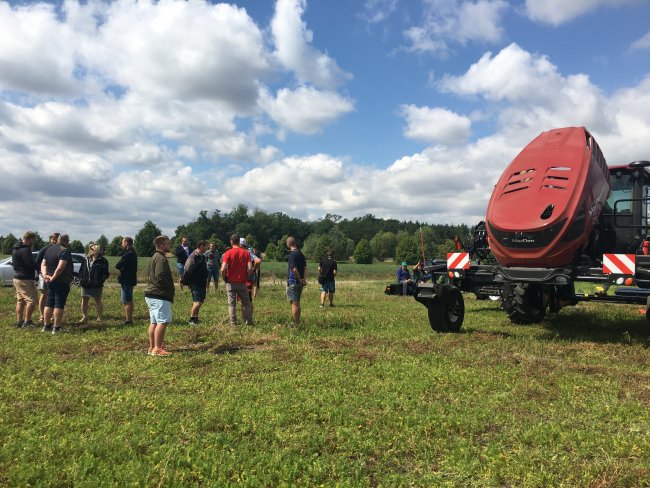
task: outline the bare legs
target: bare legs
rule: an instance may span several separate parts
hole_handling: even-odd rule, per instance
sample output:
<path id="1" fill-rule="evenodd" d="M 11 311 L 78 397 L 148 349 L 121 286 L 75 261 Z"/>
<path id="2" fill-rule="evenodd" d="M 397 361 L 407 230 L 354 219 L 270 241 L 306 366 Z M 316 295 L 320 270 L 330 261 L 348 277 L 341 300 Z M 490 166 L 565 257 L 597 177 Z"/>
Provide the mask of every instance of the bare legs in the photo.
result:
<path id="1" fill-rule="evenodd" d="M 149 352 L 157 353 L 159 351 L 163 348 L 163 342 L 167 324 L 166 323 L 158 324 L 150 323 L 148 331 L 149 341 Z"/>

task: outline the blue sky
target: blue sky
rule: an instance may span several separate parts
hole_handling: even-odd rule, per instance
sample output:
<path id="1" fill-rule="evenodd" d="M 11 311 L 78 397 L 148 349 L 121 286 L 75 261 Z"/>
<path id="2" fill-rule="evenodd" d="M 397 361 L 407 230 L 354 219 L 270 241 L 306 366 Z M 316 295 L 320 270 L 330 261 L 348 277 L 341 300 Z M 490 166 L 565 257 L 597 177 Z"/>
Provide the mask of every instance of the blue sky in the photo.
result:
<path id="1" fill-rule="evenodd" d="M 610 164 L 650 158 L 650 2 L 638 0 L 365 0 L 297 0 L 218 2 L 162 0 L 158 2 L 0 2 L 0 165 L 6 178 L 0 179 L 0 235 L 32 228 L 46 234 L 57 229 L 80 239 L 133 234 L 149 218 L 170 233 L 203 210 L 227 210 L 239 203 L 313 220 L 332 212 L 349 217 L 366 214 L 439 223 L 471 223 L 482 217 L 493 184 L 512 158 L 538 133 L 554 127 L 585 125 L 595 134 Z"/>

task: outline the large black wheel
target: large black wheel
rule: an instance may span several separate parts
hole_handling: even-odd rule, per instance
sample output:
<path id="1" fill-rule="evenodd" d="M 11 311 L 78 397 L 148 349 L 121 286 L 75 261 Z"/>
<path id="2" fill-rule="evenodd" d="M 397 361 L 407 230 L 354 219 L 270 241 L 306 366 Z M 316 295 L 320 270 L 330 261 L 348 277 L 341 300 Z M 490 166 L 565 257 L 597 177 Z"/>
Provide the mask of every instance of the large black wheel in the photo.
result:
<path id="1" fill-rule="evenodd" d="M 517 283 L 503 286 L 503 306 L 509 317 L 512 322 L 518 324 L 525 324 L 538 323 L 544 320 L 546 312 L 546 305 L 544 302 L 542 287 L 538 285 L 533 285 L 526 283 Z"/>
<path id="2" fill-rule="evenodd" d="M 464 319 L 464 300 L 461 292 L 457 288 L 450 285 L 442 287 L 441 293 L 432 300 L 427 306 L 429 322 L 432 329 L 437 332 L 458 332 L 462 326 Z"/>

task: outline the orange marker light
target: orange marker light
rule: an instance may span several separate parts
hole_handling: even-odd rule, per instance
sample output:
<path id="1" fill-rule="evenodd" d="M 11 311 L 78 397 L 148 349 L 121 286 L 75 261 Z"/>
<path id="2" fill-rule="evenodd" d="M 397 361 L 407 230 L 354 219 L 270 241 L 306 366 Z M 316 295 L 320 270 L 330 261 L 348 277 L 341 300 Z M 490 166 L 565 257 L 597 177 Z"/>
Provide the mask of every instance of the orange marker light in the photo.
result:
<path id="1" fill-rule="evenodd" d="M 625 280 L 624 284 L 628 286 L 633 284 L 634 281 L 633 278 L 629 277 Z"/>
<path id="2" fill-rule="evenodd" d="M 451 271 L 449 271 L 448 274 L 449 278 L 453 278 L 452 279 L 454 278 L 454 273 Z"/>

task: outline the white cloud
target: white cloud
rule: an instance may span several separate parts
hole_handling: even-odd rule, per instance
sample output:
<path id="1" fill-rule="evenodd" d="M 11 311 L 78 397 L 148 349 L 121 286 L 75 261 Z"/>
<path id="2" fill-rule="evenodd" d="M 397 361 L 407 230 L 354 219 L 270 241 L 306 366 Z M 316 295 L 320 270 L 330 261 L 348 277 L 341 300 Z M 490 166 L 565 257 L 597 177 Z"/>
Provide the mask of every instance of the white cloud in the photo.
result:
<path id="1" fill-rule="evenodd" d="M 150 98 L 219 101 L 227 107 L 242 111 L 254 109 L 259 91 L 259 80 L 269 69 L 261 32 L 244 10 L 228 4 L 211 5 L 201 0 L 193 0 L 188 2 L 168 1 L 158 3 L 121 1 L 111 4 L 104 23 L 99 26 L 97 35 L 84 45 L 82 52 L 87 63 L 113 82 Z"/>
<path id="2" fill-rule="evenodd" d="M 402 108 L 402 114 L 405 118 L 407 125 L 404 130 L 404 135 L 409 138 L 423 141 L 434 144 L 438 143 L 452 145 L 464 142 L 468 139 L 471 134 L 471 121 L 468 117 L 460 115 L 444 108 L 437 107 L 433 108 L 427 107 L 419 107 L 412 105 L 404 105 Z"/>
<path id="3" fill-rule="evenodd" d="M 396 10 L 399 0 L 366 0 L 361 18 L 370 24 L 376 24 L 385 21 Z"/>
<path id="4" fill-rule="evenodd" d="M 643 36 L 635 41 L 631 44 L 630 49 L 635 50 L 646 50 L 650 49 L 650 31 Z"/>
<path id="5" fill-rule="evenodd" d="M 74 35 L 69 26 L 57 20 L 54 5 L 42 4 L 12 8 L 8 2 L 0 2 L 0 90 L 23 90 L 38 94 L 70 94 L 76 83 L 74 75 L 75 66 L 74 57 L 75 52 Z"/>
<path id="6" fill-rule="evenodd" d="M 439 56 L 444 56 L 448 54 L 454 43 L 464 45 L 470 42 L 491 43 L 500 41 L 503 36 L 503 29 L 501 25 L 502 17 L 509 4 L 503 0 L 479 0 L 475 2 L 462 0 L 428 0 L 425 4 L 422 23 L 411 27 L 403 31 L 408 43 L 405 49 L 412 52 L 428 53 Z"/>
<path id="7" fill-rule="evenodd" d="M 311 83 L 320 88 L 332 89 L 351 78 L 350 74 L 342 70 L 337 64 L 335 60 L 311 46 L 313 34 L 302 20 L 302 16 L 306 6 L 306 0 L 277 0 L 275 13 L 271 23 L 271 28 L 276 50 L 274 54 L 284 67 L 294 72 L 301 83 Z"/>
<path id="8" fill-rule="evenodd" d="M 526 0 L 525 5 L 525 11 L 527 16 L 531 19 L 538 22 L 554 25 L 561 25 L 574 19 L 604 6 L 617 7 L 633 3 L 638 3 L 638 0 L 573 0 L 569 1 L 563 0 Z"/>
<path id="9" fill-rule="evenodd" d="M 440 82 L 441 90 L 465 96 L 479 96 L 490 102 L 508 102 L 509 104 L 501 107 L 499 118 L 501 126 L 547 127 L 584 124 L 599 130 L 606 130 L 612 122 L 612 117 L 604 108 L 605 97 L 599 88 L 591 83 L 586 74 L 561 75 L 556 67 L 546 57 L 532 54 L 524 50 L 515 44 L 511 44 L 494 56 L 489 52 L 485 54 L 462 75 L 458 76 L 445 75 Z"/>
<path id="10" fill-rule="evenodd" d="M 311 134 L 317 132 L 326 124 L 330 123 L 354 109 L 353 102 L 331 91 L 321 91 L 311 87 L 302 86 L 294 90 L 284 88 L 280 89 L 274 98 L 268 95 L 262 100 L 262 105 L 272 119 L 282 127 L 298 133 Z"/>

